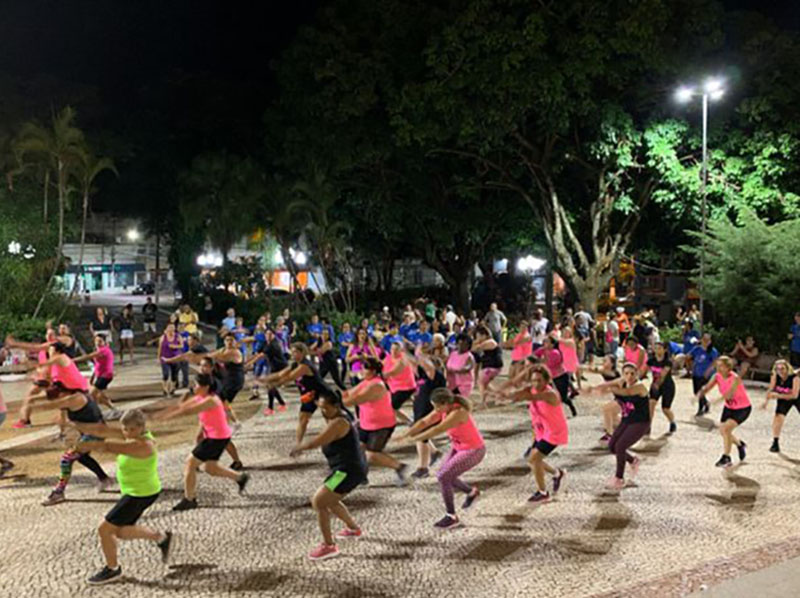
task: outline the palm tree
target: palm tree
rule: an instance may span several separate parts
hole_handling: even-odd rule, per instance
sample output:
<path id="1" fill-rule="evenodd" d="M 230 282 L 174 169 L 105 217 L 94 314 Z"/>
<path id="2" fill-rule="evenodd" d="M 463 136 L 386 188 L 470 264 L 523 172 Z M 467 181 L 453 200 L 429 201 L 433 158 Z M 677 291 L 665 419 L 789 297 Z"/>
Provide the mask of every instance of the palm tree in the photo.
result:
<path id="1" fill-rule="evenodd" d="M 290 203 L 289 212 L 305 221 L 305 231 L 316 250 L 318 260 L 327 281 L 332 285 L 338 279 L 341 284 L 338 289 L 346 310 L 351 310 L 354 306 L 352 269 L 347 258 L 347 243 L 352 229 L 350 223 L 335 217 L 333 210 L 340 197 L 339 192 L 320 169 L 314 168 L 311 175 L 307 180 L 299 181 L 293 186 L 297 198 Z"/>
<path id="2" fill-rule="evenodd" d="M 49 172 L 55 172 L 58 197 L 58 239 L 57 254 L 48 286 L 48 290 L 63 260 L 64 226 L 64 215 L 69 192 L 69 180 L 80 161 L 85 144 L 83 132 L 74 125 L 75 115 L 74 109 L 68 106 L 51 116 L 51 126 L 45 127 L 34 122 L 25 123 L 21 128 L 15 144 L 18 155 L 23 163 L 29 158 L 33 158 L 33 163 L 45 165 L 45 188 L 49 183 Z M 42 295 L 32 316 L 37 317 L 46 295 Z"/>
<path id="3" fill-rule="evenodd" d="M 118 176 L 118 172 L 112 159 L 108 157 L 98 157 L 85 145 L 80 154 L 80 161 L 75 176 L 79 183 L 82 196 L 82 215 L 79 256 L 75 279 L 68 298 L 67 305 L 72 299 L 77 289 L 78 283 L 83 267 L 86 231 L 88 217 L 90 196 L 93 191 L 93 185 L 97 177 L 103 172 L 107 170 Z"/>

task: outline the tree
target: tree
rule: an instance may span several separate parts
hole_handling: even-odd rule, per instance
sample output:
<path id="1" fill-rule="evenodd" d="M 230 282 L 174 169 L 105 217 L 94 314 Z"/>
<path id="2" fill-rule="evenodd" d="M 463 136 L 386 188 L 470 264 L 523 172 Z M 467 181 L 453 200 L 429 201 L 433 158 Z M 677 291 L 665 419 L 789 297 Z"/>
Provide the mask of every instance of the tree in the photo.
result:
<path id="1" fill-rule="evenodd" d="M 82 275 L 85 246 L 86 231 L 89 209 L 89 202 L 95 180 L 102 172 L 111 171 L 117 176 L 119 175 L 112 159 L 108 157 L 98 157 L 94 155 L 89 147 L 85 145 L 80 154 L 80 162 L 75 173 L 82 196 L 82 208 L 79 255 L 75 278 L 67 302 L 71 301 L 78 287 L 78 281 Z"/>
<path id="2" fill-rule="evenodd" d="M 180 209 L 187 228 L 204 229 L 208 241 L 222 253 L 223 261 L 227 262 L 229 253 L 234 244 L 244 236 L 255 231 L 259 226 L 254 216 L 263 200 L 265 189 L 263 173 L 252 159 L 239 157 L 224 151 L 202 154 L 192 160 L 191 167 L 179 176 L 182 195 Z"/>
<path id="3" fill-rule="evenodd" d="M 74 125 L 75 111 L 68 105 L 59 112 L 52 115 L 50 127 L 45 127 L 33 122 L 25 123 L 20 130 L 16 145 L 21 160 L 32 158 L 44 166 L 47 172 L 55 172 L 58 198 L 58 230 L 57 253 L 50 279 L 51 283 L 62 264 L 63 258 L 64 230 L 64 220 L 68 197 L 70 180 L 79 164 L 85 143 L 83 132 Z M 45 298 L 43 293 L 34 311 L 33 318 L 37 317 Z M 49 175 L 45 176 L 45 187 L 49 181 Z"/>

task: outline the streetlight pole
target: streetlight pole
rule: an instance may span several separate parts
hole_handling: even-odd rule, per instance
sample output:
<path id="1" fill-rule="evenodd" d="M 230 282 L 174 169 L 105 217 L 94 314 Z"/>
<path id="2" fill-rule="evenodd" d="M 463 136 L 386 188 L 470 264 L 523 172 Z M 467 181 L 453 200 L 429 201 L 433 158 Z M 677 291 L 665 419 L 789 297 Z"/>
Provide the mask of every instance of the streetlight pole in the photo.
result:
<path id="1" fill-rule="evenodd" d="M 707 192 L 708 170 L 708 107 L 710 101 L 719 100 L 725 93 L 723 80 L 712 78 L 706 81 L 699 91 L 693 87 L 682 87 L 677 90 L 676 98 L 680 102 L 685 103 L 700 94 L 702 98 L 702 155 L 701 178 L 701 241 L 699 298 L 700 320 L 700 333 L 704 332 L 705 300 L 706 241 L 707 227 Z"/>
<path id="2" fill-rule="evenodd" d="M 706 242 L 707 220 L 707 193 L 708 159 L 707 137 L 708 123 L 708 104 L 709 94 L 704 91 L 702 99 L 702 160 L 701 191 L 701 245 L 700 268 L 700 319 L 699 323 L 701 336 L 704 332 L 705 312 L 704 310 L 705 278 Z"/>

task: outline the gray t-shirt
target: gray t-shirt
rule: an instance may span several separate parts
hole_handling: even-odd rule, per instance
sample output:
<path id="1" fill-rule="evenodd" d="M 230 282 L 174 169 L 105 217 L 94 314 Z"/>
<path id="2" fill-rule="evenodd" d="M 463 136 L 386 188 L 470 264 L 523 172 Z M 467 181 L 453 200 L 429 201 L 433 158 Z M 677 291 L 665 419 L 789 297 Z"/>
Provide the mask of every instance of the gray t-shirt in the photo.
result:
<path id="1" fill-rule="evenodd" d="M 506 318 L 502 312 L 498 310 L 494 311 L 490 311 L 486 315 L 485 320 L 487 325 L 492 332 L 498 332 L 502 330 L 502 325 Z"/>

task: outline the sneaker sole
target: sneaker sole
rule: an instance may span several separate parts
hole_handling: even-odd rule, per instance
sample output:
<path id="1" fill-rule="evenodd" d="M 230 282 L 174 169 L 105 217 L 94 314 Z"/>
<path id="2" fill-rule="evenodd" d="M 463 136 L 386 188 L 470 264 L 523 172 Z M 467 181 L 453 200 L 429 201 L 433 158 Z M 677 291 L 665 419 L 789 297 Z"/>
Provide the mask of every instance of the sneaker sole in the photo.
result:
<path id="1" fill-rule="evenodd" d="M 88 581 L 89 585 L 97 586 L 104 585 L 121 581 L 123 575 L 119 575 L 114 577 L 107 580 L 99 581 Z"/>
<path id="2" fill-rule="evenodd" d="M 309 556 L 309 559 L 313 561 L 319 561 L 337 557 L 341 554 L 340 552 L 336 552 L 334 553 L 330 553 L 319 557 Z"/>
<path id="3" fill-rule="evenodd" d="M 335 537 L 338 539 L 350 540 L 352 539 L 356 540 L 361 538 L 363 537 L 363 533 L 359 535 L 343 535 L 337 534 Z"/>
<path id="4" fill-rule="evenodd" d="M 46 507 L 50 506 L 54 506 L 61 503 L 66 502 L 66 501 L 65 497 L 64 499 L 53 501 L 42 502 L 41 505 Z"/>

